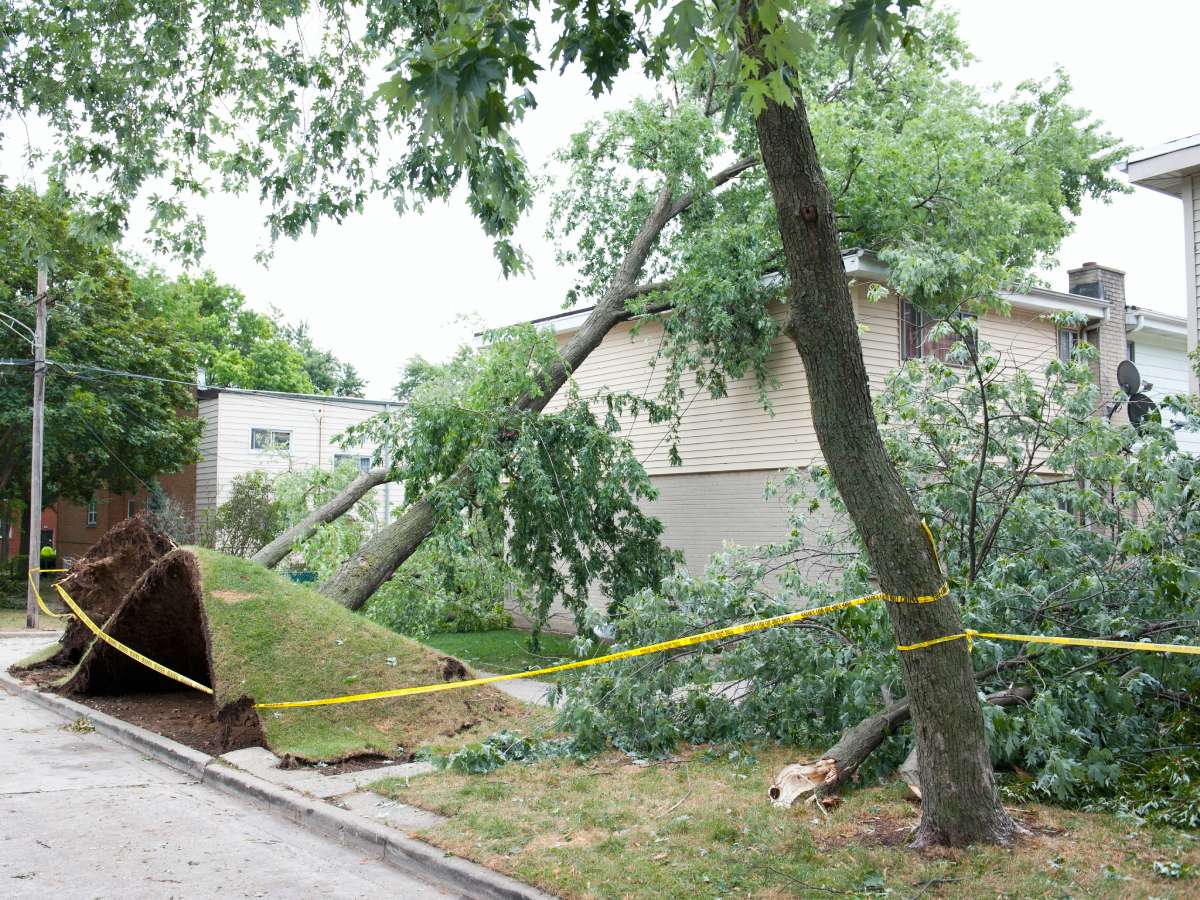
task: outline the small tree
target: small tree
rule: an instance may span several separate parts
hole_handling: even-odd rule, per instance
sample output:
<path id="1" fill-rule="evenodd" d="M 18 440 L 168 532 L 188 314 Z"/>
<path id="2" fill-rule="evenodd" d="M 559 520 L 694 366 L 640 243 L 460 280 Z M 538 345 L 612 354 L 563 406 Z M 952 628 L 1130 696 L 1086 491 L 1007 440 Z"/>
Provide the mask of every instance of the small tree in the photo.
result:
<path id="1" fill-rule="evenodd" d="M 197 541 L 197 525 L 193 515 L 163 489 L 159 483 L 152 483 L 147 503 L 145 517 L 150 527 L 166 535 L 177 544 L 187 544 Z"/>
<path id="2" fill-rule="evenodd" d="M 262 471 L 253 471 L 235 476 L 232 480 L 228 499 L 203 521 L 201 527 L 201 540 L 205 545 L 231 555 L 248 557 L 276 536 L 284 527 L 284 514 L 275 496 L 272 477 Z"/>

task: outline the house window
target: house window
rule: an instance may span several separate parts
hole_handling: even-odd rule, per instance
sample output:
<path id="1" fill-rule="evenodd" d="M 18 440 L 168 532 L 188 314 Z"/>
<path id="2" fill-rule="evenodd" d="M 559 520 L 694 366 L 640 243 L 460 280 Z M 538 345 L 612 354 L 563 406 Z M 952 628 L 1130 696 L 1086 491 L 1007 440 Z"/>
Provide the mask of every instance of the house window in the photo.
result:
<path id="1" fill-rule="evenodd" d="M 931 357 L 945 361 L 952 347 L 960 339 L 953 331 L 936 338 L 931 337 L 932 331 L 942 320 L 924 311 L 907 300 L 901 302 L 902 359 L 907 360 Z M 955 312 L 952 317 L 960 320 L 975 319 L 974 314 L 963 312 Z M 967 339 L 970 344 L 974 344 L 974 334 L 970 334 Z"/>
<path id="2" fill-rule="evenodd" d="M 1126 358 L 1131 362 L 1136 362 L 1135 345 L 1133 341 L 1127 341 L 1126 346 Z"/>
<path id="3" fill-rule="evenodd" d="M 1057 333 L 1058 345 L 1058 356 L 1061 362 L 1066 363 L 1070 362 L 1080 340 L 1079 333 L 1071 329 L 1064 329 L 1060 328 Z"/>
<path id="4" fill-rule="evenodd" d="M 344 464 L 349 463 L 357 466 L 358 470 L 363 474 L 370 470 L 372 458 L 368 455 L 364 455 L 343 453 L 336 453 L 333 458 L 333 465 L 335 469 Z"/>
<path id="5" fill-rule="evenodd" d="M 132 518 L 136 512 L 136 501 L 131 498 L 127 500 L 127 512 L 126 514 L 128 518 Z"/>
<path id="6" fill-rule="evenodd" d="M 86 509 L 86 527 L 97 527 L 97 503 L 94 498 L 88 501 Z"/>
<path id="7" fill-rule="evenodd" d="M 250 449 L 262 451 L 270 450 L 277 451 L 290 451 L 290 446 L 292 434 L 290 430 L 281 430 L 265 428 L 251 428 Z"/>

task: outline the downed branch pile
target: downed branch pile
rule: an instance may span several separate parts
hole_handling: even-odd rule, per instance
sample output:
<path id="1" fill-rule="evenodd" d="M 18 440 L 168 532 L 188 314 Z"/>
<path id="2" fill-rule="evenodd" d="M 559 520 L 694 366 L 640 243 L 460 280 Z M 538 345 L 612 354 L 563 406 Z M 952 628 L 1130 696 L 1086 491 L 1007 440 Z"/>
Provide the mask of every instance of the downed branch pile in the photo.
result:
<path id="1" fill-rule="evenodd" d="M 1200 461 L 1177 450 L 1174 433 L 1153 423 L 1140 434 L 1090 414 L 1097 402 L 1086 347 L 1071 364 L 1050 363 L 1044 385 L 1006 368 L 985 345 L 957 343 L 958 367 L 934 361 L 910 365 L 892 377 L 878 405 L 888 447 L 935 530 L 952 591 L 960 599 L 967 628 L 1197 644 L 1200 629 L 1193 598 L 1200 584 Z M 567 685 L 560 719 L 582 743 L 663 755 L 678 743 L 775 739 L 801 747 L 830 747 L 812 763 L 782 772 L 772 796 L 781 801 L 892 771 L 904 759 L 912 741 L 902 728 L 908 717 L 895 646 L 883 604 L 870 604 L 782 628 L 585 672 Z M 972 657 L 986 708 L 990 746 L 997 765 L 1032 775 L 1009 789 L 1062 802 L 1102 805 L 1184 826 L 1200 825 L 1196 743 L 1200 660 L 1194 657 L 976 641 Z M 792 537 L 779 545 L 727 552 L 715 558 L 703 578 L 676 575 L 659 594 L 644 592 L 628 601 L 626 614 L 607 623 L 623 648 L 871 591 L 867 561 L 850 533 L 815 529 L 806 519 L 823 501 L 837 509 L 836 496 L 820 471 L 812 479 L 793 473 L 786 482 L 796 511 Z M 811 584 L 804 577 L 815 553 L 838 557 L 844 568 L 840 585 Z M 762 583 L 771 572 L 780 585 L 769 594 Z"/>

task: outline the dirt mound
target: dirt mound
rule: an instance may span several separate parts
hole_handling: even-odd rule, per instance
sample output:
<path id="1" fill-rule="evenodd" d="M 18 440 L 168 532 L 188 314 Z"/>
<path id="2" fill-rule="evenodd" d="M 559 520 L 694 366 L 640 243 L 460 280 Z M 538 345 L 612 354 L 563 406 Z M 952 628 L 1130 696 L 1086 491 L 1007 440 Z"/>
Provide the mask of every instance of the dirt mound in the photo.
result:
<path id="1" fill-rule="evenodd" d="M 213 698 L 158 673 L 102 641 L 93 638 L 72 674 L 58 687 L 62 692 L 90 697 L 122 698 L 126 703 L 118 715 L 203 750 L 218 753 L 249 746 L 265 746 L 260 719 L 249 698 L 241 696 L 232 701 L 214 702 Z M 164 555 L 138 578 L 115 607 L 104 630 L 116 640 L 200 684 L 214 685 L 210 648 L 210 630 L 201 593 L 201 576 L 195 555 L 179 548 Z M 104 710 L 105 703 L 91 703 Z"/>
<path id="2" fill-rule="evenodd" d="M 98 624 L 103 624 L 113 613 L 139 578 L 156 562 L 175 547 L 168 537 L 149 526 L 142 516 L 138 515 L 123 521 L 111 529 L 74 564 L 63 579 L 73 600 Z M 74 618 L 67 620 L 59 653 L 50 661 L 57 666 L 77 663 L 92 638 L 91 632 Z"/>
<path id="3" fill-rule="evenodd" d="M 529 708 L 488 686 L 369 702 L 264 710 L 253 707 L 254 702 L 302 701 L 456 680 L 472 675 L 460 662 L 377 625 L 307 588 L 249 561 L 198 548 L 172 549 L 132 579 L 127 576 L 136 562 L 159 552 L 153 533 L 132 524 L 119 539 L 97 547 L 77 568 L 88 575 L 88 596 L 97 621 L 111 637 L 162 666 L 214 690 L 210 696 L 167 677 L 92 636 L 75 663 L 40 669 L 25 676 L 158 732 L 212 752 L 264 744 L 280 755 L 306 761 L 337 761 L 366 753 L 401 759 L 423 745 L 455 745 L 541 717 L 544 711 Z M 100 576 L 110 577 L 111 591 L 131 581 L 116 601 L 102 592 Z M 73 578 L 64 587 L 76 598 Z"/>

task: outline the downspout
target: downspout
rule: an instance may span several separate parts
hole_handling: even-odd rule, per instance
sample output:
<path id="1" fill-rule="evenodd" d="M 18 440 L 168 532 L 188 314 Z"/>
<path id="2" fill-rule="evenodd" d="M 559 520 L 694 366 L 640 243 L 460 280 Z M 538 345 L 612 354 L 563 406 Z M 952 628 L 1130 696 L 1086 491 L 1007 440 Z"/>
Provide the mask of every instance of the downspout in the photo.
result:
<path id="1" fill-rule="evenodd" d="M 391 504 L 390 491 L 390 480 L 384 483 L 383 488 L 383 523 L 386 528 L 390 523 L 390 508 Z M 391 406 L 389 402 L 384 402 L 384 414 L 390 413 Z M 381 465 L 389 465 L 390 461 L 381 459 Z"/>

